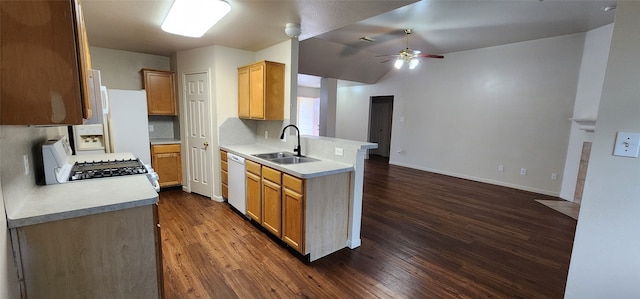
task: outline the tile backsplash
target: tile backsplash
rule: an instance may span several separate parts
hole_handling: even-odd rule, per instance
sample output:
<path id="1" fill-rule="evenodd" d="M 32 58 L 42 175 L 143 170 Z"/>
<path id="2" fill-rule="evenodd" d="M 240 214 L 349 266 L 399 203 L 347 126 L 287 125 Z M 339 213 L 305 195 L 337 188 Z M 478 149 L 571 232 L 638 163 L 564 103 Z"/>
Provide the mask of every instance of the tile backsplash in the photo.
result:
<path id="1" fill-rule="evenodd" d="M 150 139 L 161 138 L 180 139 L 180 128 L 179 121 L 177 116 L 148 116 L 149 126 L 149 135 Z M 153 128 L 153 131 L 150 129 Z"/>

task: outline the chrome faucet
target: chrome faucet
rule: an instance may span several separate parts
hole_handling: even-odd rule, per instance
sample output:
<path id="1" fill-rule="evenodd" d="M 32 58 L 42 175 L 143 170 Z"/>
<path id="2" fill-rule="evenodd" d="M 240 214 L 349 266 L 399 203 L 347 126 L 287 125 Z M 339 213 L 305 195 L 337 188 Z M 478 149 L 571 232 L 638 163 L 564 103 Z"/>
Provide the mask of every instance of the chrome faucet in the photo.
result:
<path id="1" fill-rule="evenodd" d="M 289 127 L 292 127 L 296 129 L 297 133 L 297 147 L 294 148 L 294 152 L 296 152 L 298 157 L 299 157 L 303 156 L 301 155 L 300 136 L 300 132 L 297 126 L 291 124 L 284 127 L 281 135 L 280 138 L 282 141 L 284 138 L 286 129 Z"/>

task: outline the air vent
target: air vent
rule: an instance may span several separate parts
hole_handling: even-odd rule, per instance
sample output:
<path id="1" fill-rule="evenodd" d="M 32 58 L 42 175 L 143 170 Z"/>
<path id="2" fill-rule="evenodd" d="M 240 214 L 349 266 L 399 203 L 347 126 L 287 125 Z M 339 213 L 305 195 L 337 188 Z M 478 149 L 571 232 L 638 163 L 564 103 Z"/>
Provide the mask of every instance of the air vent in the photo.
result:
<path id="1" fill-rule="evenodd" d="M 370 43 L 375 41 L 376 40 L 372 38 L 367 36 L 362 36 L 364 37 L 359 38 L 359 40 L 364 42 L 368 42 Z"/>

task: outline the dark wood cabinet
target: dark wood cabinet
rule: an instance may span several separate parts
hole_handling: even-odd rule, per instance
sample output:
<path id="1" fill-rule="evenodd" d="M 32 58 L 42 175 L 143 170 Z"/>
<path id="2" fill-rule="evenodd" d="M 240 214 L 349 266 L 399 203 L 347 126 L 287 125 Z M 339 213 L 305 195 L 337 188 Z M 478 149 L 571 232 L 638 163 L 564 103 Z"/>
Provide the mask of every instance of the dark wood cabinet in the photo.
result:
<path id="1" fill-rule="evenodd" d="M 0 39 L 2 44 L 1 65 L 0 125 L 37 125 L 82 124 L 84 119 L 92 117 L 88 81 L 88 71 L 91 67 L 86 33 L 79 2 L 75 0 L 66 1 L 0 1 Z"/>

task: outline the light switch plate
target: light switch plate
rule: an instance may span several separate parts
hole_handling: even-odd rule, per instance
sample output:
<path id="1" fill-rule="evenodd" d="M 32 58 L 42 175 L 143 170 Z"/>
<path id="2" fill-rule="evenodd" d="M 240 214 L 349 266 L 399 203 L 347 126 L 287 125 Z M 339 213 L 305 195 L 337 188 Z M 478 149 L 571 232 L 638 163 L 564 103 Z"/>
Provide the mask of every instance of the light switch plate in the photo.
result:
<path id="1" fill-rule="evenodd" d="M 335 155 L 338 156 L 343 156 L 344 154 L 343 148 L 340 148 L 336 147 L 335 150 Z"/>
<path id="2" fill-rule="evenodd" d="M 614 148 L 614 152 L 613 155 L 617 156 L 637 158 L 639 154 L 640 144 L 640 133 L 618 132 Z"/>

